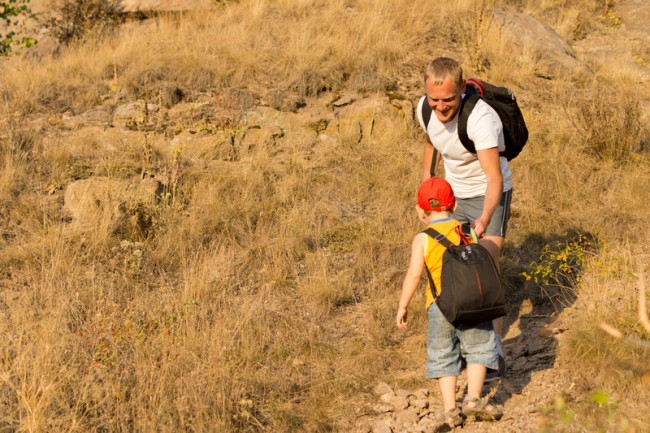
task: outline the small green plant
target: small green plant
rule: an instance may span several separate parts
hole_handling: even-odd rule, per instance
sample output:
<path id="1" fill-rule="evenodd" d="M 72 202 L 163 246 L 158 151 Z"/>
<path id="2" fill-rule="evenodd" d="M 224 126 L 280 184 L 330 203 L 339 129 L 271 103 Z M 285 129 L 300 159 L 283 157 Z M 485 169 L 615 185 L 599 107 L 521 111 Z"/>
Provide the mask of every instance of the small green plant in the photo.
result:
<path id="1" fill-rule="evenodd" d="M 25 48 L 29 48 L 37 43 L 36 39 L 29 37 L 20 37 L 16 36 L 16 31 L 12 29 L 19 25 L 20 21 L 18 18 L 23 18 L 31 16 L 31 11 L 28 6 L 30 0 L 9 0 L 5 1 L 0 1 L 0 18 L 4 21 L 7 31 L 4 35 L 0 33 L 0 55 L 5 57 L 11 55 L 13 51 L 13 46 L 18 45 Z"/>
<path id="2" fill-rule="evenodd" d="M 620 402 L 615 401 L 607 392 L 601 389 L 597 389 L 590 394 L 588 400 L 580 402 L 576 401 L 567 394 L 561 395 L 556 395 L 550 405 L 541 407 L 540 411 L 543 415 L 540 431 L 546 433 L 565 431 L 578 431 L 601 432 L 611 431 L 624 432 L 636 431 L 634 424 L 621 409 Z"/>
<path id="3" fill-rule="evenodd" d="M 597 244 L 596 240 L 590 235 L 580 233 L 569 235 L 563 239 L 554 241 L 543 246 L 538 260 L 531 263 L 528 271 L 524 271 L 521 275 L 528 281 L 532 281 L 539 286 L 546 294 L 549 288 L 557 288 L 563 291 L 573 291 L 581 280 L 581 273 L 588 257 L 594 255 Z"/>
<path id="4" fill-rule="evenodd" d="M 571 423 L 575 418 L 575 414 L 567 405 L 566 399 L 563 396 L 559 395 L 554 398 L 554 407 L 562 422 L 566 424 Z"/>
<path id="5" fill-rule="evenodd" d="M 596 403 L 599 407 L 609 404 L 610 400 L 609 396 L 605 391 L 601 390 L 597 390 L 592 393 L 590 398 L 592 402 Z"/>
<path id="6" fill-rule="evenodd" d="M 589 257 L 593 256 L 597 247 L 597 242 L 589 235 L 582 233 L 570 233 L 543 246 L 537 261 L 530 262 L 529 270 L 520 273 L 526 280 L 533 282 L 539 287 L 540 293 L 550 300 L 555 305 L 568 306 L 574 302 L 576 297 L 576 290 L 582 278 L 582 271 Z"/>

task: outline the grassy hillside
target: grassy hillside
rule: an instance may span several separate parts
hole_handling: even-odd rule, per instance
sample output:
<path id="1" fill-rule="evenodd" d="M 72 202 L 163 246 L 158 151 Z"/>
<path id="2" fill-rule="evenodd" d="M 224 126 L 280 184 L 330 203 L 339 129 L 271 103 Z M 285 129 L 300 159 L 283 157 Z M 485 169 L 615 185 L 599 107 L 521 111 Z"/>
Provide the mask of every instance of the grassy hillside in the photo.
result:
<path id="1" fill-rule="evenodd" d="M 503 266 L 514 317 L 523 300 L 554 307 L 566 327 L 557 355 L 576 387 L 558 395 L 539 431 L 644 431 L 649 398 L 648 335 L 637 319 L 638 286 L 648 265 L 647 203 L 650 199 L 646 84 L 636 70 L 582 58 L 580 67 L 541 72 L 534 47 L 505 41 L 486 8 L 517 10 L 548 25 L 569 44 L 619 24 L 614 8 L 605 13 L 590 0 L 542 1 L 403 1 L 243 0 L 238 2 L 216 2 L 213 10 L 162 15 L 93 31 L 66 47 L 46 35 L 37 51 L 2 61 L 0 123 L 0 270 L 0 432 L 139 432 L 350 431 L 378 380 L 405 387 L 426 385 L 422 375 L 424 310 L 414 302 L 413 331 L 405 334 L 395 330 L 394 316 L 411 238 L 420 229 L 413 208 L 424 138 L 410 111 L 422 93 L 421 70 L 435 55 L 452 55 L 462 61 L 467 74 L 512 87 L 519 98 L 531 132 L 530 144 L 512 164 L 516 192 Z M 105 201 L 90 201 L 72 213 L 65 195 L 83 184 L 106 188 Z M 602 320 L 630 336 L 618 341 L 597 327 Z M 159 182 L 157 194 L 139 196 L 144 180 Z M 647 69 L 650 57 L 640 52 L 639 64 Z M 46 2 L 32 2 L 41 11 Z"/>

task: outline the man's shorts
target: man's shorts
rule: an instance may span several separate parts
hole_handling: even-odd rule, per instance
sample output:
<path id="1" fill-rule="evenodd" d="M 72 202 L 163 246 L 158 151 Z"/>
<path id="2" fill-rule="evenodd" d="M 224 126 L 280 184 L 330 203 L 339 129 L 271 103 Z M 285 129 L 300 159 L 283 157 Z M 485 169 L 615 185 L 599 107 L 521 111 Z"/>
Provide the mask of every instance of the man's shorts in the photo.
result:
<path id="1" fill-rule="evenodd" d="M 491 220 L 485 232 L 485 236 L 498 236 L 506 238 L 507 224 L 510 217 L 510 206 L 512 198 L 512 189 L 503 193 L 499 204 L 492 216 Z M 481 216 L 483 210 L 484 196 L 463 199 L 459 198 L 456 199 L 457 205 L 452 217 L 465 224 L 470 224 Z"/>
<path id="2" fill-rule="evenodd" d="M 495 336 L 491 320 L 477 325 L 459 325 L 455 327 L 443 316 L 435 302 L 428 308 L 429 328 L 427 347 L 426 378 L 433 378 L 459 376 L 461 369 L 461 356 L 466 359 L 467 364 L 479 364 L 491 369 L 498 369 L 498 357 Z"/>

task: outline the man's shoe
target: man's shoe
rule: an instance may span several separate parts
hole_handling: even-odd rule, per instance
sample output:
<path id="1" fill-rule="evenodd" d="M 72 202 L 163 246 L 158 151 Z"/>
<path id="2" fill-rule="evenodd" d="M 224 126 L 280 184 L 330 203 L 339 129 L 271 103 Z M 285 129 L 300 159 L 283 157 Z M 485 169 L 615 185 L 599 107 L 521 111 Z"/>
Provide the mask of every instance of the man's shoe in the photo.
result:
<path id="1" fill-rule="evenodd" d="M 462 404 L 462 414 L 469 418 L 471 417 L 479 421 L 495 421 L 501 419 L 503 412 L 500 406 L 493 405 L 488 402 L 488 398 L 487 396 L 482 399 L 466 396 Z"/>
<path id="2" fill-rule="evenodd" d="M 487 369 L 486 376 L 483 383 L 490 383 L 490 382 L 502 379 L 505 373 L 506 369 L 506 364 L 505 360 L 502 356 L 498 356 L 498 369 Z"/>

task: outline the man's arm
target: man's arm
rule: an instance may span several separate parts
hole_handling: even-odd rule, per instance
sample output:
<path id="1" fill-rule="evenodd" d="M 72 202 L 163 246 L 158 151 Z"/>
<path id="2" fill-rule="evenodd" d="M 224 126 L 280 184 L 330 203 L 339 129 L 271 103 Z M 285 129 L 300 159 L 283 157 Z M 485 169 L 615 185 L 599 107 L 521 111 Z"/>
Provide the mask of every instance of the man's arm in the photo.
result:
<path id="1" fill-rule="evenodd" d="M 423 181 L 431 177 L 431 168 L 433 153 L 434 149 L 432 144 L 428 135 L 426 135 L 426 141 L 424 145 L 423 153 L 422 168 L 422 181 Z"/>
<path id="2" fill-rule="evenodd" d="M 473 222 L 473 226 L 479 238 L 483 237 L 486 229 L 489 224 L 493 214 L 500 202 L 503 189 L 503 179 L 500 164 L 499 150 L 495 147 L 477 151 L 477 155 L 481 166 L 487 177 L 487 182 L 484 201 L 484 206 L 482 214 L 480 218 Z"/>
<path id="3" fill-rule="evenodd" d="M 422 181 L 431 178 L 431 167 L 434 150 L 433 146 L 427 133 L 426 140 L 423 150 L 422 169 Z M 425 215 L 423 210 L 416 205 L 416 211 L 419 219 L 423 224 L 428 225 L 428 222 Z M 440 154 L 438 151 L 437 156 L 439 160 Z"/>

